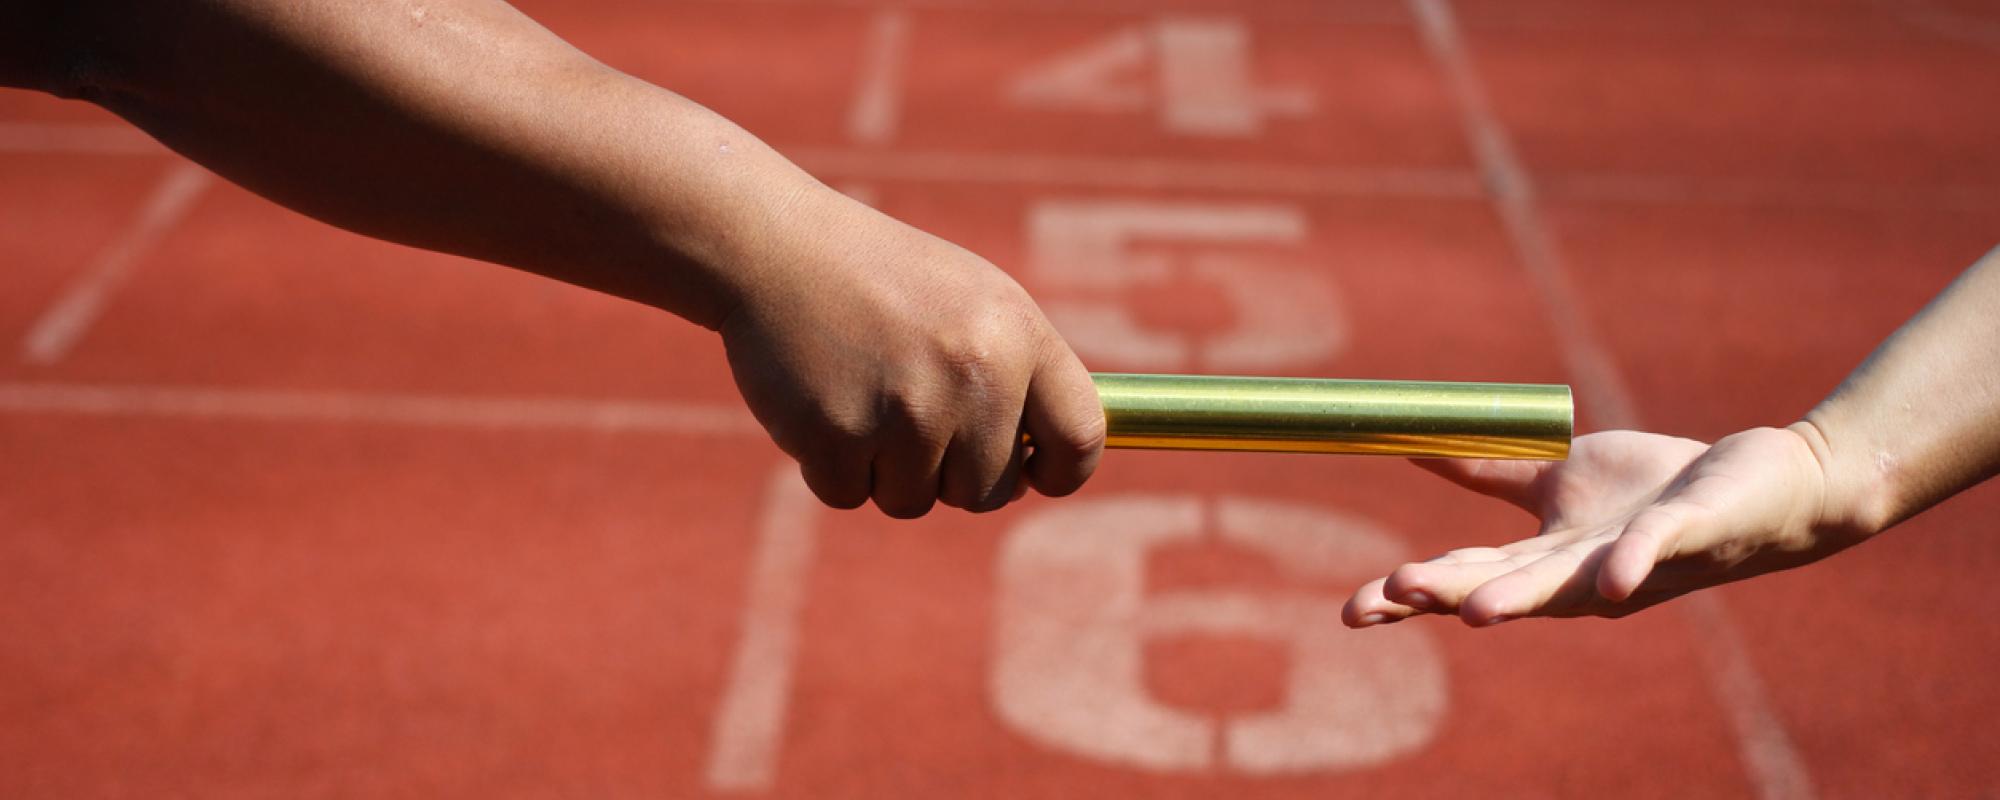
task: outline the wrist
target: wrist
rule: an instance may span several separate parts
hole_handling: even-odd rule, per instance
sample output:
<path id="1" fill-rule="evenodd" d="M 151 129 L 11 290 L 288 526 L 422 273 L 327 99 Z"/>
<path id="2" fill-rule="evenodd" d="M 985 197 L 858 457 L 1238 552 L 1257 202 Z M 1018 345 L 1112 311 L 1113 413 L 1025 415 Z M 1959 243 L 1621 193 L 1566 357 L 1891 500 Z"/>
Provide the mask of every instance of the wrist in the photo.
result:
<path id="1" fill-rule="evenodd" d="M 797 259 L 799 229 L 820 229 L 813 221 L 827 216 L 830 199 L 846 200 L 744 130 L 703 110 L 709 121 L 687 137 L 691 144 L 670 201 L 649 203 L 655 239 L 691 272 L 692 295 L 670 311 L 715 330 L 740 307 L 788 280 L 784 273 Z"/>
<path id="2" fill-rule="evenodd" d="M 1838 414 L 1821 407 L 1786 428 L 1801 439 L 1811 452 L 1821 476 L 1822 500 L 1815 528 L 1857 539 L 1868 538 L 1893 525 L 1896 520 L 1895 485 L 1885 468 L 1886 457 L 1878 458 L 1843 425 Z"/>

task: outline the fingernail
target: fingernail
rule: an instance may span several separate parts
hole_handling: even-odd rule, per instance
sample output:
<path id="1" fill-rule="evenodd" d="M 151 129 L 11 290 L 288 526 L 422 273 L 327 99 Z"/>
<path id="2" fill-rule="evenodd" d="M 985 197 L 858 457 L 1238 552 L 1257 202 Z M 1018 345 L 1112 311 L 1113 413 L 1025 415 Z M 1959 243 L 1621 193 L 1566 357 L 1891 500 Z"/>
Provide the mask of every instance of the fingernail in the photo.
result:
<path id="1" fill-rule="evenodd" d="M 1406 594 L 1403 600 L 1403 603 L 1414 608 L 1428 608 L 1433 605 L 1435 601 L 1427 592 L 1419 591 L 1415 591 Z"/>
<path id="2" fill-rule="evenodd" d="M 1484 623 L 1485 626 L 1494 626 L 1514 619 L 1515 617 L 1507 615 L 1499 615 L 1488 618 Z"/>
<path id="3" fill-rule="evenodd" d="M 1370 626 L 1380 624 L 1386 621 L 1387 618 L 1385 614 L 1378 612 L 1363 615 L 1360 620 L 1363 626 Z"/>

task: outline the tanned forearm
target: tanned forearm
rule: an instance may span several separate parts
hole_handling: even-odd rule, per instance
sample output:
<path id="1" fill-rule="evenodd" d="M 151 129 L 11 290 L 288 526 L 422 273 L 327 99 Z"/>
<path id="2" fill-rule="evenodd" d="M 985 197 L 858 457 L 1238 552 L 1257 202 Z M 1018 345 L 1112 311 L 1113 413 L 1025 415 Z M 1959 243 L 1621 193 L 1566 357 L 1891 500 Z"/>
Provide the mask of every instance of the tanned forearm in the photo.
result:
<path id="1" fill-rule="evenodd" d="M 825 189 L 740 128 L 684 98 L 612 70 L 579 52 L 509 6 L 493 0 L 200 0 L 166 3 L 143 0 L 31 1 L 10 9 L 1 74 L 9 82 L 97 102 L 226 177 L 294 209 L 371 236 L 503 263 L 658 306 L 709 327 L 718 326 L 750 282 L 763 239 L 801 194 Z"/>
<path id="2" fill-rule="evenodd" d="M 1001 507 L 1025 484 L 1050 495 L 1068 494 L 1088 479 L 1102 447 L 1104 421 L 1094 387 L 1081 363 L 1016 281 L 977 256 L 825 188 L 739 127 L 685 99 L 596 63 L 498 0 L 20 0 L 0 13 L 20 29 L 0 28 L 0 76 L 15 84 L 99 102 L 214 171 L 289 207 L 372 236 L 502 263 L 654 305 L 716 330 L 744 399 L 779 447 L 799 460 L 804 482 L 827 504 L 849 509 L 869 500 L 894 517 L 917 517 L 939 503 L 982 512 Z"/>

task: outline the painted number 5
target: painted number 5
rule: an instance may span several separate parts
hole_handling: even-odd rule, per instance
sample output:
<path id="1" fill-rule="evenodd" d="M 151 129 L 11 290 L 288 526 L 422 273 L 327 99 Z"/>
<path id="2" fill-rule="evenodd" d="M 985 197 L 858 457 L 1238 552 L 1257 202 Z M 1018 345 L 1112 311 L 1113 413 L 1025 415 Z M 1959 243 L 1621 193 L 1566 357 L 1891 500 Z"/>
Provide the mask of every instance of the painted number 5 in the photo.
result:
<path id="1" fill-rule="evenodd" d="M 1045 313 L 1088 363 L 1136 371 L 1273 372 L 1306 369 L 1337 355 L 1346 342 L 1346 324 L 1337 292 L 1325 271 L 1275 262 L 1262 250 L 1302 243 L 1308 234 L 1304 213 L 1288 205 L 1171 203 L 1150 201 L 1051 200 L 1038 203 L 1029 214 L 1030 269 L 1036 289 L 1050 289 L 1042 303 Z M 1125 291 L 1188 277 L 1215 287 L 1236 311 L 1232 328 L 1207 337 L 1145 326 L 1125 301 Z"/>

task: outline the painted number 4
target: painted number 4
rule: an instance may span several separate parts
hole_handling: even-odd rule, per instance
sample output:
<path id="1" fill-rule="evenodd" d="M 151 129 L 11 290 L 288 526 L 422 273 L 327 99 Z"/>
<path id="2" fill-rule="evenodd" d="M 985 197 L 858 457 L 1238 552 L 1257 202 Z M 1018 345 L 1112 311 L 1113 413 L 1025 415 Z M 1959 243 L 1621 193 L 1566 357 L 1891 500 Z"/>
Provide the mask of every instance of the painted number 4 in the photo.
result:
<path id="1" fill-rule="evenodd" d="M 1020 75 L 1009 87 L 1009 98 L 1021 107 L 1106 113 L 1156 113 L 1160 126 L 1172 134 L 1206 137 L 1249 137 L 1261 133 L 1266 120 L 1275 116 L 1302 116 L 1314 110 L 1311 94 L 1302 87 L 1261 87 L 1254 84 L 1248 31 L 1239 20 L 1170 18 L 1123 28 L 1099 40 L 1043 62 Z"/>

